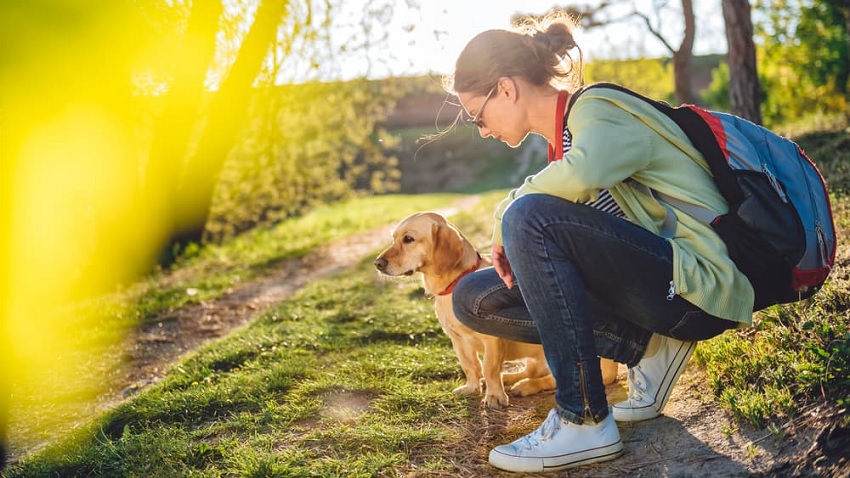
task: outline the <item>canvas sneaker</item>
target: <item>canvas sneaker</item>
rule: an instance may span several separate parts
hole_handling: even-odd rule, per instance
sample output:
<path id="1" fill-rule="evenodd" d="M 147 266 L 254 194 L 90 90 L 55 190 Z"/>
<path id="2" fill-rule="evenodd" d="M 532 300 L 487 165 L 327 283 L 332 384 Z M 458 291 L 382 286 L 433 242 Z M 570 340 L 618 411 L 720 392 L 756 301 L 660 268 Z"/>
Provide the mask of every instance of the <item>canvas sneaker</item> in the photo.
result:
<path id="1" fill-rule="evenodd" d="M 613 416 L 616 421 L 625 422 L 636 422 L 651 419 L 660 415 L 670 396 L 673 388 L 685 367 L 696 346 L 696 342 L 684 342 L 655 333 L 647 347 L 647 352 L 637 365 L 629 369 L 628 378 L 629 395 L 627 400 L 613 405 Z"/>
<path id="2" fill-rule="evenodd" d="M 563 420 L 553 408 L 546 419 L 538 429 L 511 443 L 495 447 L 489 454 L 489 463 L 497 468 L 508 471 L 529 473 L 555 471 L 614 459 L 623 453 L 623 446 L 618 429 L 611 413 L 599 424 L 576 424 Z"/>

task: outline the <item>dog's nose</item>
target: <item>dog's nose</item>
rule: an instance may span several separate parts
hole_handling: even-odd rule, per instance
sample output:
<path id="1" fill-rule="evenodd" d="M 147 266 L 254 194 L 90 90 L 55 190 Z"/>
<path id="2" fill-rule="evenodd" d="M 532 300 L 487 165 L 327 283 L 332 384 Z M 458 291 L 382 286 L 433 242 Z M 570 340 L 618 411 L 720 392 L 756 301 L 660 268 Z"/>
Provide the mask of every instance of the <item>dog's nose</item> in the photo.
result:
<path id="1" fill-rule="evenodd" d="M 384 272 L 388 262 L 385 258 L 381 257 L 379 257 L 374 261 L 374 265 L 376 269 L 382 272 Z"/>

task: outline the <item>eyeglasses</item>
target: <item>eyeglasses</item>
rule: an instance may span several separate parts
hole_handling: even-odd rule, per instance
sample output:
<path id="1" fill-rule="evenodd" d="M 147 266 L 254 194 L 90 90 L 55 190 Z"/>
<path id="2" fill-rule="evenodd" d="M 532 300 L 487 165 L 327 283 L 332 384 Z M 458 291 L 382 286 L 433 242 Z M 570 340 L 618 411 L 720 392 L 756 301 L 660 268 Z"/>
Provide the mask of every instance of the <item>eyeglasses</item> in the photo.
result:
<path id="1" fill-rule="evenodd" d="M 483 112 L 486 105 L 489 100 L 496 89 L 499 83 L 493 86 L 486 96 L 484 101 L 478 110 L 477 114 L 473 117 L 467 120 L 468 123 L 473 125 L 479 128 L 485 128 L 485 123 L 482 117 Z"/>

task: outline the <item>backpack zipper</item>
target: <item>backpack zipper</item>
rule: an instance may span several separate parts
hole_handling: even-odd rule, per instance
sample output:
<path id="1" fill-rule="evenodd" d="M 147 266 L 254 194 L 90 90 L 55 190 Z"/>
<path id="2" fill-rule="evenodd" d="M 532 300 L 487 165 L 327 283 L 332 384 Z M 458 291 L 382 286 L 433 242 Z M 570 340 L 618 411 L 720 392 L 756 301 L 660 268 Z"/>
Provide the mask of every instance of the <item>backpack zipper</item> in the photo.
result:
<path id="1" fill-rule="evenodd" d="M 816 220 L 815 225 L 816 236 L 818 240 L 818 244 L 821 257 L 821 264 L 825 266 L 829 265 L 827 254 L 827 249 L 825 236 L 821 227 L 820 223 Z"/>
<path id="2" fill-rule="evenodd" d="M 784 203 L 788 203 L 788 199 L 786 194 L 784 190 L 777 179 L 769 169 L 768 169 L 766 164 L 763 164 L 762 171 L 767 177 L 772 187 L 776 191 L 780 198 Z"/>

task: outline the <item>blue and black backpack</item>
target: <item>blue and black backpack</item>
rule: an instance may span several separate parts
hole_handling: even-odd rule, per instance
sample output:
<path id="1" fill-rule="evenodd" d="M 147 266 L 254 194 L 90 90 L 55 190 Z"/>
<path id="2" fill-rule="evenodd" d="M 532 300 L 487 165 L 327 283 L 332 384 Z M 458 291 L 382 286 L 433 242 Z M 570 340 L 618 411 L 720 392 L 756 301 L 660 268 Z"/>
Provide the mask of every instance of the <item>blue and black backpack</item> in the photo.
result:
<path id="1" fill-rule="evenodd" d="M 797 144 L 745 119 L 729 114 L 710 111 L 691 105 L 673 107 L 666 103 L 650 99 L 618 85 L 600 83 L 587 86 L 573 95 L 572 102 L 583 92 L 591 88 L 612 88 L 645 101 L 676 122 L 696 149 L 702 154 L 709 166 L 719 190 L 729 204 L 729 213 L 720 216 L 702 207 L 681 201 L 653 190 L 649 192 L 663 203 L 672 205 L 711 225 L 724 241 L 734 263 L 748 277 L 755 291 L 754 311 L 774 304 L 794 302 L 810 297 L 821 288 L 834 263 L 836 247 L 835 229 L 826 184 L 818 169 Z M 667 222 L 675 221 L 675 214 L 668 209 Z"/>

